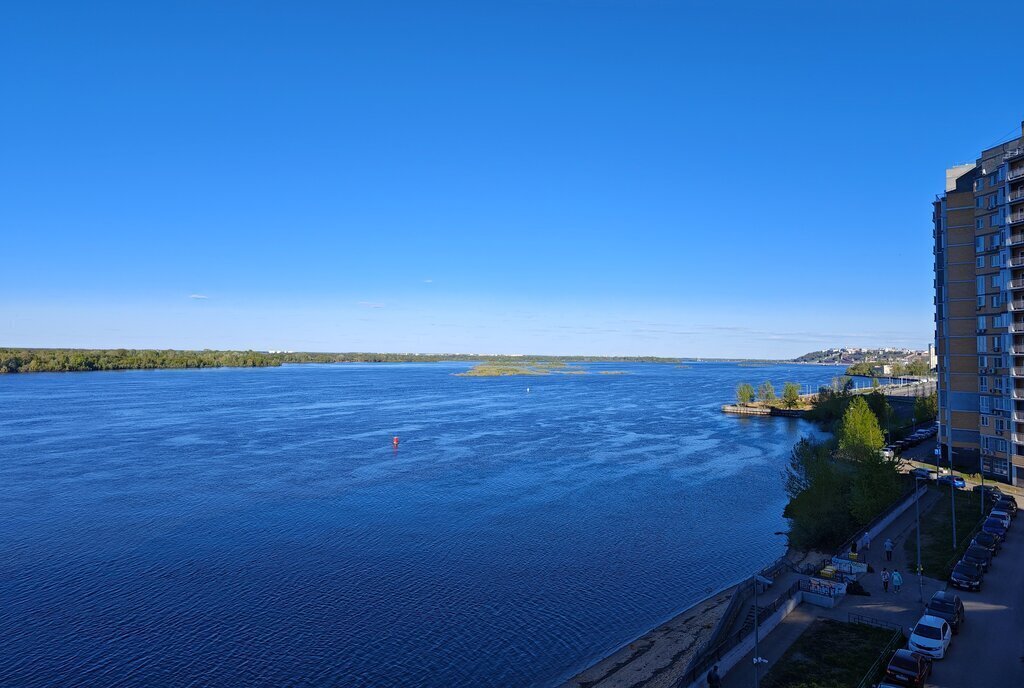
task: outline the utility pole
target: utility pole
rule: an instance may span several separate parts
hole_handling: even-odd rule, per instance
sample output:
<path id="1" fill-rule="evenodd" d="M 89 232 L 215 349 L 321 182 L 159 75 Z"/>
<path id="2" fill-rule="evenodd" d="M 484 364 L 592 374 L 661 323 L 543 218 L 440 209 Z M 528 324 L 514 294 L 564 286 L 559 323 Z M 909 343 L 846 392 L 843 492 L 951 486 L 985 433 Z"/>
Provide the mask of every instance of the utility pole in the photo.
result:
<path id="1" fill-rule="evenodd" d="M 921 562 L 921 533 L 920 510 L 919 504 L 920 498 L 920 478 L 915 476 L 915 487 L 916 495 L 915 499 L 916 521 L 916 530 L 917 568 L 919 583 L 919 603 L 923 603 L 923 578 Z"/>

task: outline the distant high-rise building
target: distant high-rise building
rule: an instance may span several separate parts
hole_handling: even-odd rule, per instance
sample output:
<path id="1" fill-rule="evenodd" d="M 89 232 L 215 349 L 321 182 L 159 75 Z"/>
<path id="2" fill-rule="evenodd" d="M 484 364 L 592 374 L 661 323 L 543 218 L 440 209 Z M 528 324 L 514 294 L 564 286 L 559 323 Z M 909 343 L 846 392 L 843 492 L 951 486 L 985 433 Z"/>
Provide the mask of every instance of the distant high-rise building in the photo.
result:
<path id="1" fill-rule="evenodd" d="M 936 197 L 933 214 L 934 230 L 936 328 L 935 343 L 938 368 L 940 443 L 945 455 L 959 465 L 1014 484 L 1024 483 L 1024 121 L 1021 137 L 983 151 L 976 161 L 947 169 L 945 191 Z"/>

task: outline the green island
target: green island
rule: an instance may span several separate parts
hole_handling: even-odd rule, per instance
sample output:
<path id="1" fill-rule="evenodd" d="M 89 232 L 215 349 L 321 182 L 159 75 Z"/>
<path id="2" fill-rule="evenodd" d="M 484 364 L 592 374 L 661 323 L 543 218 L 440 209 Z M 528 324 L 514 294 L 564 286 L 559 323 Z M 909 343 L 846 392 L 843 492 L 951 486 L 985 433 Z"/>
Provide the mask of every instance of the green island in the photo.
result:
<path id="1" fill-rule="evenodd" d="M 589 371 L 569 366 L 565 360 L 545 360 L 511 361 L 489 361 L 478 364 L 469 370 L 455 375 L 466 377 L 538 376 L 555 374 L 564 375 L 586 375 Z M 620 375 L 627 374 L 626 371 L 599 371 L 599 374 L 608 375 Z M 571 359 L 575 361 L 580 359 Z"/>
<path id="2" fill-rule="evenodd" d="M 625 362 L 678 363 L 679 359 L 654 357 L 548 356 L 538 358 L 532 357 L 459 354 L 427 354 L 350 352 L 340 353 L 195 350 L 0 348 L 0 374 L 43 372 L 70 372 L 228 367 L 276 367 L 284 364 L 327 363 L 391 363 L 461 361 L 480 362 L 481 366 L 507 367 L 518 371 L 498 374 L 544 374 L 556 367 L 563 367 L 569 362 Z M 581 374 L 586 371 L 572 370 L 562 374 Z M 532 373 L 521 371 L 525 368 L 537 371 Z"/>

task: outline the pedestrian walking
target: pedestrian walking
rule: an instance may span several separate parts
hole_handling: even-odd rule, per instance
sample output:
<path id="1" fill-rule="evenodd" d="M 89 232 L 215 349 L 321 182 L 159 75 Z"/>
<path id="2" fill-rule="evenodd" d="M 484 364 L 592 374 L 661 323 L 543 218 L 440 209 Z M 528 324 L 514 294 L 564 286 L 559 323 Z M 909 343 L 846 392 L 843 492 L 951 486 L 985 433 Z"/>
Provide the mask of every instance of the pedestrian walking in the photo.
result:
<path id="1" fill-rule="evenodd" d="M 716 664 L 707 675 L 707 684 L 708 688 L 721 688 L 721 678 L 718 672 L 718 667 Z"/>
<path id="2" fill-rule="evenodd" d="M 890 580 L 890 574 L 887 568 L 883 568 L 881 574 L 881 578 L 883 586 L 883 591 L 887 593 L 888 591 Z"/>
<path id="3" fill-rule="evenodd" d="M 887 538 L 884 544 L 886 555 L 886 561 L 892 561 L 892 553 L 894 548 L 894 544 L 891 538 Z"/>
<path id="4" fill-rule="evenodd" d="M 894 569 L 894 570 L 891 576 L 892 583 L 894 588 L 894 592 L 899 593 L 901 589 L 903 582 L 902 576 L 898 570 Z"/>
<path id="5" fill-rule="evenodd" d="M 870 550 L 870 546 L 871 542 L 869 534 L 866 531 L 862 537 L 862 549 L 864 553 L 866 559 L 867 554 Z"/>

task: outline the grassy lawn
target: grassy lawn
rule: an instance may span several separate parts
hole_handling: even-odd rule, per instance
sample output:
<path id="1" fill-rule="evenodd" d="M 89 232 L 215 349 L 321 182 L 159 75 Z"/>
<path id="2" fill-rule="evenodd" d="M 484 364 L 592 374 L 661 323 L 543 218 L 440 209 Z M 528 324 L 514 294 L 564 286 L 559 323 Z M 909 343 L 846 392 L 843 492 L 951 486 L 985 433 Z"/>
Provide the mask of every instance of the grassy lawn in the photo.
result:
<path id="1" fill-rule="evenodd" d="M 951 514 L 952 510 L 949 488 L 933 486 L 929 489 L 940 491 L 940 499 L 931 508 L 921 515 L 921 561 L 924 575 L 939 580 L 944 580 L 948 577 L 955 554 L 963 551 L 969 543 L 974 529 L 979 523 L 981 516 L 979 497 L 970 490 L 957 491 L 956 500 L 958 548 L 955 553 L 953 547 L 952 522 Z M 912 528 L 905 542 L 905 551 L 908 563 L 908 573 L 915 573 L 912 569 L 916 559 L 916 532 Z"/>
<path id="2" fill-rule="evenodd" d="M 819 619 L 803 633 L 762 680 L 760 685 L 764 688 L 843 688 L 857 685 L 872 666 L 893 636 L 893 630 L 860 624 L 853 624 Z"/>

